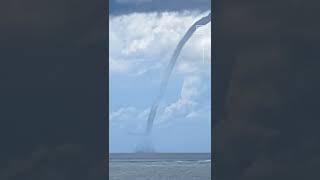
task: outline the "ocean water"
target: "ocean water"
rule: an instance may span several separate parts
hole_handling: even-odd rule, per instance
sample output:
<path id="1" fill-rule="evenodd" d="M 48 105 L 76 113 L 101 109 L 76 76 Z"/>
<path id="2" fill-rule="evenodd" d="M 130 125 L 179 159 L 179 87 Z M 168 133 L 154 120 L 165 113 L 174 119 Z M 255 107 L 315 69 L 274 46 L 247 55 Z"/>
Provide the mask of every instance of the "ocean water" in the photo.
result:
<path id="1" fill-rule="evenodd" d="M 211 180 L 211 154 L 207 153 L 155 153 L 151 154 L 135 153 L 127 153 L 129 154 L 121 153 L 112 153 L 109 157 L 109 179 L 112 180 Z"/>

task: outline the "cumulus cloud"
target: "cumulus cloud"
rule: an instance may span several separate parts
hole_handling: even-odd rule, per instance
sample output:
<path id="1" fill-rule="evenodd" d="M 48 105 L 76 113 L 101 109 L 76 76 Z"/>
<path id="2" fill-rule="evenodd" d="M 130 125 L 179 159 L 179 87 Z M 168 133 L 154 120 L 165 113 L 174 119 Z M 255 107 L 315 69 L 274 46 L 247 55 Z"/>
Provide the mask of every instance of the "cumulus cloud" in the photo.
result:
<path id="1" fill-rule="evenodd" d="M 135 107 L 122 107 L 115 111 L 110 113 L 109 117 L 111 128 L 119 129 L 126 133 L 140 133 L 144 131 L 145 123 L 149 112 L 149 108 L 144 109 L 140 109 Z"/>
<path id="2" fill-rule="evenodd" d="M 210 100 L 210 86 L 205 80 L 200 77 L 196 76 L 187 76 L 184 80 L 179 99 L 178 100 L 168 105 L 164 108 L 163 112 L 159 118 L 159 121 L 154 124 L 158 125 L 164 123 L 169 123 L 177 121 L 182 121 L 186 123 L 194 121 L 198 122 L 202 120 L 210 120 L 210 109 L 211 105 Z"/>
<path id="3" fill-rule="evenodd" d="M 210 84 L 200 77 L 196 76 L 191 76 L 189 77 L 185 77 L 181 91 L 179 96 L 176 101 L 166 104 L 162 105 L 159 111 L 157 119 L 155 122 L 155 127 L 164 127 L 169 126 L 173 124 L 182 122 L 185 123 L 193 123 L 191 122 L 201 123 L 210 122 L 211 109 L 210 94 Z M 139 109 L 134 107 L 124 107 L 112 112 L 109 117 L 112 127 L 119 128 L 127 132 L 136 131 L 142 132 L 144 129 L 150 108 L 143 109 Z"/>
<path id="4" fill-rule="evenodd" d="M 110 56 L 109 60 L 110 76 L 129 76 L 136 75 L 137 80 L 147 72 L 161 74 L 165 69 L 174 50 L 180 39 L 191 25 L 202 16 L 208 13 L 201 13 L 197 11 L 185 11 L 183 12 L 143 13 L 135 13 L 110 17 L 110 29 L 109 33 L 110 39 Z M 211 40 L 211 24 L 199 28 L 181 52 L 174 74 L 183 77 L 183 84 L 181 88 L 180 96 L 174 101 L 161 106 L 155 122 L 156 127 L 163 127 L 177 122 L 210 121 L 210 86 Z M 131 107 L 123 107 L 111 113 L 109 117 L 112 125 L 125 130 L 133 129 L 140 130 L 145 126 L 149 111 L 149 107 L 142 109 L 135 108 L 133 103 Z"/>
<path id="5" fill-rule="evenodd" d="M 179 40 L 196 19 L 208 13 L 202 13 L 195 11 L 187 11 L 179 13 L 177 12 L 149 13 L 134 13 L 126 15 L 112 16 L 110 18 L 110 24 L 109 37 L 111 46 L 109 50 L 110 54 L 109 63 L 111 73 L 124 75 L 141 73 L 140 75 L 149 70 L 158 71 L 166 66 L 171 55 Z M 199 32 L 194 35 L 187 44 L 182 52 L 181 58 L 183 62 L 178 69 L 182 72 L 192 72 L 202 68 L 200 66 L 205 64 L 202 59 L 204 54 L 207 61 L 206 63 L 210 63 L 210 46 L 211 42 L 210 31 L 210 24 L 203 27 L 199 27 Z M 203 49 L 206 49 L 205 54 L 203 53 Z"/>

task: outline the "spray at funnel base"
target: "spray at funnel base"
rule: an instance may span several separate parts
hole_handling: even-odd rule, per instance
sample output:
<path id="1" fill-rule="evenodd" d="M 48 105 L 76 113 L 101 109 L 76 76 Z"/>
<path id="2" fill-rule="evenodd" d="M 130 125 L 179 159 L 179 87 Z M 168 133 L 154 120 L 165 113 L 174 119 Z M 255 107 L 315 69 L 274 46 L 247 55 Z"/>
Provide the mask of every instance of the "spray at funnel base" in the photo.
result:
<path id="1" fill-rule="evenodd" d="M 149 136 L 144 135 L 141 140 L 140 144 L 137 147 L 135 151 L 137 153 L 154 153 L 155 151 L 152 141 L 152 140 L 151 136 L 147 135 Z"/>

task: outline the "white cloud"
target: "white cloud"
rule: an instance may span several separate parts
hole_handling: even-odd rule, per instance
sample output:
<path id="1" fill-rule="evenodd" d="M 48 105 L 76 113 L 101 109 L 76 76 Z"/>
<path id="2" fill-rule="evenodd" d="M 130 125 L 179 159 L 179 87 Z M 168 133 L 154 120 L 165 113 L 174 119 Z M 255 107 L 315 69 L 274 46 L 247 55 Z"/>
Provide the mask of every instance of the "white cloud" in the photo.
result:
<path id="1" fill-rule="evenodd" d="M 136 13 L 125 15 L 110 17 L 110 51 L 109 63 L 111 76 L 115 75 L 122 76 L 143 76 L 146 72 L 153 73 L 159 73 L 163 72 L 175 47 L 180 39 L 191 25 L 200 17 L 207 13 L 185 11 L 178 13 L 171 12 L 155 13 Z M 177 74 L 184 77 L 183 84 L 180 95 L 175 102 L 162 105 L 156 118 L 155 125 L 159 127 L 174 124 L 175 122 L 210 121 L 210 96 L 211 92 L 210 85 L 211 33 L 210 24 L 199 28 L 184 48 L 180 55 L 176 69 Z M 143 109 L 139 109 L 131 107 L 124 107 L 110 114 L 110 120 L 112 125 L 127 129 L 141 130 L 145 126 L 150 108 Z M 207 50 L 203 54 L 203 49 Z"/>
<path id="2" fill-rule="evenodd" d="M 177 122 L 185 122 L 183 123 L 193 122 L 210 121 L 211 106 L 210 99 L 210 85 L 202 78 L 195 76 L 185 77 L 181 91 L 180 96 L 176 101 L 168 104 L 166 104 L 159 108 L 158 113 L 156 117 L 155 124 L 156 127 L 163 127 L 174 124 Z M 142 132 L 146 124 L 150 109 L 149 108 L 143 109 L 138 109 L 134 107 L 125 107 L 111 113 L 109 117 L 110 119 L 111 125 L 116 127 L 121 128 L 128 132 L 137 131 Z"/>
<path id="3" fill-rule="evenodd" d="M 131 62 L 127 62 L 125 61 L 120 59 L 116 60 L 115 60 L 111 58 L 109 60 L 109 66 L 111 73 L 123 73 L 129 71 L 129 68 L 133 66 L 129 64 Z"/>
<path id="4" fill-rule="evenodd" d="M 166 123 L 170 122 L 181 121 L 187 122 L 188 121 L 200 121 L 204 119 L 210 120 L 210 106 L 211 108 L 210 99 L 210 88 L 207 81 L 206 83 L 201 77 L 197 76 L 189 76 L 185 77 L 183 85 L 180 96 L 177 101 L 170 104 L 165 108 L 162 114 L 159 118 L 159 120 L 156 124 Z"/>
<path id="5" fill-rule="evenodd" d="M 121 108 L 116 111 L 110 113 L 109 118 L 111 127 L 119 128 L 126 132 L 127 133 L 131 133 L 139 131 L 142 132 L 144 127 L 144 125 L 146 121 L 148 115 L 149 109 L 143 110 L 138 109 L 134 107 L 123 107 L 125 108 Z"/>
<path id="6" fill-rule="evenodd" d="M 167 64 L 174 49 L 180 39 L 191 25 L 200 17 L 208 13 L 201 13 L 194 11 L 186 11 L 182 12 L 142 13 L 134 13 L 126 15 L 114 16 L 110 16 L 109 32 L 110 72 L 123 75 L 138 74 L 142 75 L 142 72 L 155 71 L 163 70 Z M 198 30 L 186 45 L 180 56 L 177 70 L 182 73 L 192 73 L 200 71 L 210 63 L 210 46 L 211 42 L 210 25 L 202 26 Z M 205 53 L 206 63 L 203 63 L 203 49 L 209 50 Z M 119 71 L 119 66 L 121 63 L 121 71 Z M 156 69 L 154 64 L 157 64 Z"/>

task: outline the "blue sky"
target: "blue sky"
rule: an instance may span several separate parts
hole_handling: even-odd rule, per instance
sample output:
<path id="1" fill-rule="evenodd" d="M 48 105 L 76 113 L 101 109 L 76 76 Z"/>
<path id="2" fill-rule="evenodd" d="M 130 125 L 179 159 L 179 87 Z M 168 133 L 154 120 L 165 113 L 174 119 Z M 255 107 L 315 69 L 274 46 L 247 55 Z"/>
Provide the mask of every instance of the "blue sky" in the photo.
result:
<path id="1" fill-rule="evenodd" d="M 152 3 L 156 4 L 156 0 L 117 0 L 111 2 L 109 21 L 109 115 L 110 122 L 109 137 L 109 146 L 110 152 L 133 152 L 142 137 L 130 134 L 132 132 L 144 132 L 149 109 L 159 90 L 160 83 L 164 70 L 177 43 L 192 23 L 209 12 L 209 6 L 206 10 L 204 4 L 209 1 L 199 0 L 199 9 L 195 4 L 192 8 L 182 3 L 187 1 L 167 1 L 175 4 L 161 6 L 158 11 Z M 198 29 L 198 30 L 186 45 L 181 53 L 174 71 L 170 79 L 168 87 L 156 117 L 152 138 L 156 151 L 161 152 L 210 152 L 211 144 L 211 126 L 210 111 L 211 107 L 210 86 L 211 57 L 210 53 L 211 41 L 210 24 Z M 136 7 L 130 11 L 130 6 Z M 178 6 L 173 9 L 172 5 Z"/>

